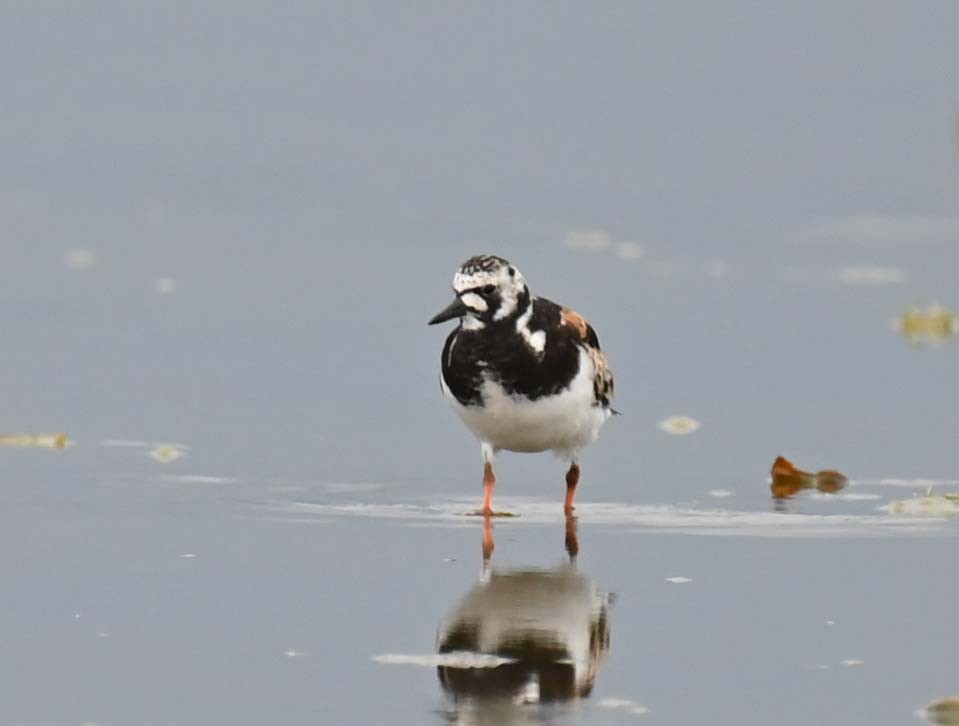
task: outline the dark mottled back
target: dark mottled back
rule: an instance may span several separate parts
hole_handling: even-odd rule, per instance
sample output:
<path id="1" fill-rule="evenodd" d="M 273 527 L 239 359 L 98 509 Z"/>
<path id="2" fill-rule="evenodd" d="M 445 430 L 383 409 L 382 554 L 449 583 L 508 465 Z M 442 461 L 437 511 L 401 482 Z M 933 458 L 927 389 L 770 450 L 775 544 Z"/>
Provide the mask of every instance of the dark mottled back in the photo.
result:
<path id="1" fill-rule="evenodd" d="M 484 371 L 493 377 L 507 393 L 522 395 L 534 400 L 544 396 L 554 395 L 566 388 L 579 371 L 579 345 L 582 341 L 576 329 L 568 325 L 561 325 L 563 308 L 544 298 L 534 298 L 529 329 L 546 331 L 546 344 L 542 354 L 534 350 L 516 333 L 516 319 L 496 321 L 479 330 L 456 329 L 449 336 L 443 351 L 442 368 L 444 380 L 457 400 L 464 405 L 481 404 L 481 389 Z"/>

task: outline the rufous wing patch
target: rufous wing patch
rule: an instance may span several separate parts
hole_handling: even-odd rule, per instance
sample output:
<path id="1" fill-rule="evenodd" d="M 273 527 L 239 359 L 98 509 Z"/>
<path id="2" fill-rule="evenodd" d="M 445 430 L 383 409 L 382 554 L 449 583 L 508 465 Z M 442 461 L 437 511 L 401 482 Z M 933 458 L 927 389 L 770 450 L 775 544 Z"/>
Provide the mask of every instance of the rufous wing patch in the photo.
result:
<path id="1" fill-rule="evenodd" d="M 595 400 L 598 405 L 608 407 L 614 391 L 613 376 L 605 356 L 599 347 L 596 334 L 581 315 L 567 308 L 563 308 L 561 314 L 561 325 L 569 325 L 576 333 L 582 346 L 588 354 L 594 370 L 594 378 L 593 383 Z"/>
<path id="2" fill-rule="evenodd" d="M 587 336 L 588 325 L 584 318 L 577 313 L 567 308 L 563 308 L 561 320 L 562 324 L 569 325 L 575 329 L 579 335 L 580 339 L 585 340 Z"/>

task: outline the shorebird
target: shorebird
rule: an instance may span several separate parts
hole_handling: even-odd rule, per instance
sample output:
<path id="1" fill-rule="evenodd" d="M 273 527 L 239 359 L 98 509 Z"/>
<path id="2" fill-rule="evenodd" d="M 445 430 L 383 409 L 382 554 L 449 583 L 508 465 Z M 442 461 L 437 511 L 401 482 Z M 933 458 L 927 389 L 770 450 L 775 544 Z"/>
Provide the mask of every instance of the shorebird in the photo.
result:
<path id="1" fill-rule="evenodd" d="M 521 272 L 507 260 L 493 255 L 478 255 L 466 260 L 453 277 L 454 301 L 428 322 L 432 325 L 458 318 L 460 322 L 448 337 L 442 352 L 441 389 L 454 410 L 480 442 L 484 466 L 482 515 L 492 516 L 492 498 L 495 482 L 493 463 L 497 451 L 533 452 L 552 451 L 568 462 L 564 511 L 571 514 L 580 477 L 579 452 L 594 441 L 612 412 L 613 376 L 594 329 L 578 314 L 545 298 L 533 296 Z"/>

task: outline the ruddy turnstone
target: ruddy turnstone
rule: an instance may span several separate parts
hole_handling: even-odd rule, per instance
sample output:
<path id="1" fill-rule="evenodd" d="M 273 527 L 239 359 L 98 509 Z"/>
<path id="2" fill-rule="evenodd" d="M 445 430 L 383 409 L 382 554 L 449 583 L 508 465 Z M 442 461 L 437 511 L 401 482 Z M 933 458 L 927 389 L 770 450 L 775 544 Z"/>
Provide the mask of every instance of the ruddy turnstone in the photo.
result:
<path id="1" fill-rule="evenodd" d="M 454 302 L 428 322 L 432 325 L 459 317 L 460 323 L 447 338 L 442 354 L 441 388 L 448 402 L 480 442 L 484 466 L 484 498 L 480 514 L 490 516 L 494 481 L 493 458 L 500 449 L 521 452 L 553 451 L 571 463 L 566 478 L 565 512 L 570 515 L 580 475 L 578 452 L 597 438 L 600 428 L 614 411 L 609 404 L 613 394 L 613 376 L 593 328 L 578 314 L 547 299 L 533 296 L 519 270 L 505 259 L 488 254 L 469 258 L 453 277 Z"/>

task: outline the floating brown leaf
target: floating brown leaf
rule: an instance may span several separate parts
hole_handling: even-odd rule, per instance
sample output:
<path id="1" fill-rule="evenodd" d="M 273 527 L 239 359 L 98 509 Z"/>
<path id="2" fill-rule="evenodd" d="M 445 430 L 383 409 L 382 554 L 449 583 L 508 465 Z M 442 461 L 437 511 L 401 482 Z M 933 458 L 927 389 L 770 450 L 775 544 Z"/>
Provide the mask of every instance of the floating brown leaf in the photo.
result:
<path id="1" fill-rule="evenodd" d="M 778 456 L 773 465 L 771 471 L 772 482 L 771 491 L 775 498 L 788 498 L 805 489 L 816 489 L 825 493 L 836 493 L 847 485 L 848 479 L 838 471 L 832 470 L 823 470 L 814 473 L 801 470 L 784 457 Z"/>

